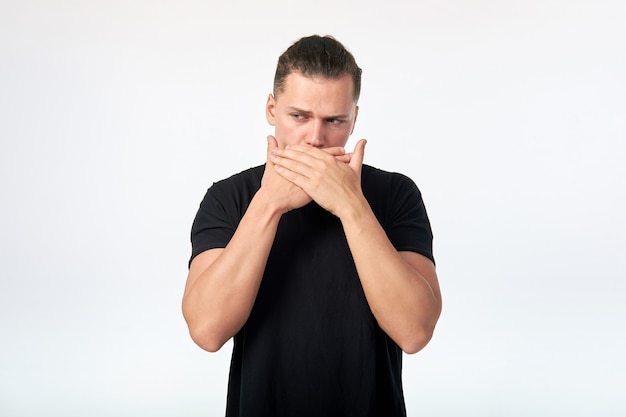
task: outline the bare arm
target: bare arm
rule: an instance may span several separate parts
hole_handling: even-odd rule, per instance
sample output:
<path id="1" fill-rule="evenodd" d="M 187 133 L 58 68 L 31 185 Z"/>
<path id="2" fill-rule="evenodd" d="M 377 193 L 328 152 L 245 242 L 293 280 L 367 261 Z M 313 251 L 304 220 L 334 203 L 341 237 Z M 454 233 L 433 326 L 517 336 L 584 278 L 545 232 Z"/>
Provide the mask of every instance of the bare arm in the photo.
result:
<path id="1" fill-rule="evenodd" d="M 182 309 L 192 338 L 201 348 L 212 352 L 216 351 L 242 328 L 249 316 L 255 301 L 280 219 L 284 212 L 306 205 L 311 199 L 303 190 L 278 175 L 273 168 L 273 164 L 268 160 L 260 188 L 253 198 L 228 245 L 222 249 L 211 249 L 196 256 L 191 263 L 183 296 Z M 343 160 L 343 150 L 338 148 L 325 151 L 339 160 Z M 271 150 L 278 146 L 274 137 L 268 137 L 268 157 Z"/>
<path id="2" fill-rule="evenodd" d="M 191 264 L 183 297 L 183 311 L 192 339 L 202 348 L 212 352 L 216 351 L 244 325 L 250 313 L 256 297 L 269 252 L 273 242 L 280 216 L 275 210 L 269 209 L 271 205 L 262 192 L 258 192 L 253 199 L 230 242 L 224 249 L 214 249 L 203 252 L 194 258 Z"/>
<path id="3" fill-rule="evenodd" d="M 340 219 L 345 232 L 369 306 L 382 329 L 407 353 L 414 353 L 422 349 L 430 340 L 441 311 L 441 297 L 436 272 L 432 261 L 422 255 L 412 252 L 398 252 L 392 245 L 368 205 L 365 201 Z"/>
<path id="4" fill-rule="evenodd" d="M 437 277 L 433 263 L 425 257 L 416 253 L 396 251 L 372 211 L 361 190 L 360 175 L 366 141 L 359 141 L 348 164 L 339 164 L 312 147 L 297 146 L 284 150 L 274 150 L 272 158 L 280 175 L 302 188 L 319 204 L 340 218 L 370 308 L 381 328 L 407 353 L 413 353 L 422 349 L 430 340 L 441 311 L 441 297 Z"/>

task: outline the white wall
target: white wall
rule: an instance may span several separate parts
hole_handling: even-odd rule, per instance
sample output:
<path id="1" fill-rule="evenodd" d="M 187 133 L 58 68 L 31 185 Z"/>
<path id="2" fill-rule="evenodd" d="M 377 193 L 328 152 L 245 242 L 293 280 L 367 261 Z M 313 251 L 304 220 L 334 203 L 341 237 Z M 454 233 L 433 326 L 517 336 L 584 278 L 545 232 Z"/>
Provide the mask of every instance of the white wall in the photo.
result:
<path id="1" fill-rule="evenodd" d="M 230 344 L 216 354 L 203 353 L 189 338 L 179 309 L 189 253 L 189 227 L 206 188 L 214 181 L 263 161 L 266 135 L 272 132 L 263 115 L 277 57 L 296 38 L 314 33 L 333 34 L 350 48 L 364 70 L 362 102 L 355 138 L 367 137 L 366 163 L 409 174 L 421 187 L 435 233 L 435 251 L 446 306 L 432 343 L 417 355 L 405 357 L 405 391 L 411 416 L 625 416 L 626 221 L 625 160 L 626 154 L 626 2 L 606 1 L 386 1 L 377 6 L 345 1 L 290 2 L 132 1 L 5 1 L 0 2 L 0 231 L 0 414 L 4 416 L 223 416 Z"/>

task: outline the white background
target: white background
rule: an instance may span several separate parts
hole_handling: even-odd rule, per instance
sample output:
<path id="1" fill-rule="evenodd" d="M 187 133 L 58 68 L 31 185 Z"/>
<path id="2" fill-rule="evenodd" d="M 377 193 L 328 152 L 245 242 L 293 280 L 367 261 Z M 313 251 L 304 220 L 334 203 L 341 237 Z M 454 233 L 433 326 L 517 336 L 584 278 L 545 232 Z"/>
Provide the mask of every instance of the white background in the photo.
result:
<path id="1" fill-rule="evenodd" d="M 199 203 L 210 183 L 264 161 L 265 135 L 272 133 L 263 116 L 277 57 L 296 38 L 315 33 L 334 35 L 353 52 L 364 71 L 359 119 L 348 149 L 361 137 L 367 138 L 366 163 L 410 175 L 422 190 L 435 234 L 435 251 L 444 298 L 444 311 L 432 342 L 420 354 L 405 356 L 404 381 L 410 416 L 626 416 L 626 220 L 626 41 L 626 1 L 506 0 L 385 1 L 378 4 L 353 1 L 118 1 L 0 1 L 0 234 L 0 412 L 1 416 L 223 416 L 231 343 L 214 355 L 201 351 L 189 338 L 179 307 L 190 253 L 189 229 Z"/>

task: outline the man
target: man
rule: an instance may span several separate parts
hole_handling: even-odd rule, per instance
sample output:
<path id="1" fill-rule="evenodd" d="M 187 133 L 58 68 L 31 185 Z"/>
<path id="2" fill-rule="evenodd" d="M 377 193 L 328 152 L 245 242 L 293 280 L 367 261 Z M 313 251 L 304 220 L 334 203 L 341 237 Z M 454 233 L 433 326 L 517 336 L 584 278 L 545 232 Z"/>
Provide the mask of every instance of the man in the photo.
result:
<path id="1" fill-rule="evenodd" d="M 206 351 L 217 351 L 229 338 L 234 337 L 227 403 L 227 416 L 402 416 L 406 415 L 401 380 L 402 352 L 415 353 L 429 342 L 441 310 L 441 298 L 432 255 L 432 233 L 419 190 L 409 178 L 363 165 L 366 140 L 359 140 L 351 154 L 343 150 L 357 119 L 361 72 L 352 55 L 333 37 L 310 36 L 300 39 L 279 57 L 273 91 L 266 103 L 266 118 L 276 133 L 268 138 L 266 163 L 213 184 L 206 194 L 192 226 L 192 258 L 183 299 L 183 312 L 193 340 Z"/>

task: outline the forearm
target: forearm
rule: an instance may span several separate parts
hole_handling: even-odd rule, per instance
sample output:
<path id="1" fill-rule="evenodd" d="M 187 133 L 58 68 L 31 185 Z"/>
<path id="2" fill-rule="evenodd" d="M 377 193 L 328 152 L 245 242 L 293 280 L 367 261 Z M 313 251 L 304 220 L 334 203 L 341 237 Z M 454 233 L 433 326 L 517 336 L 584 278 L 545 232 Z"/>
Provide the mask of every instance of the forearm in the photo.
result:
<path id="1" fill-rule="evenodd" d="M 192 262 L 188 283 L 183 300 L 183 313 L 194 341 L 203 348 L 210 351 L 215 351 L 240 330 L 248 318 L 255 300 L 280 218 L 280 212 L 274 209 L 264 193 L 258 192 L 252 200 L 236 231 L 228 244 L 215 259 L 198 259 L 202 254 Z"/>
<path id="2" fill-rule="evenodd" d="M 406 258 L 395 249 L 364 198 L 359 198 L 340 217 L 349 246 L 370 308 L 381 328 L 406 352 L 413 353 L 423 348 L 430 340 L 441 310 L 441 301 L 434 267 L 430 261 L 413 253 L 410 260 L 415 264 L 416 269 L 407 261 L 409 254 Z"/>

